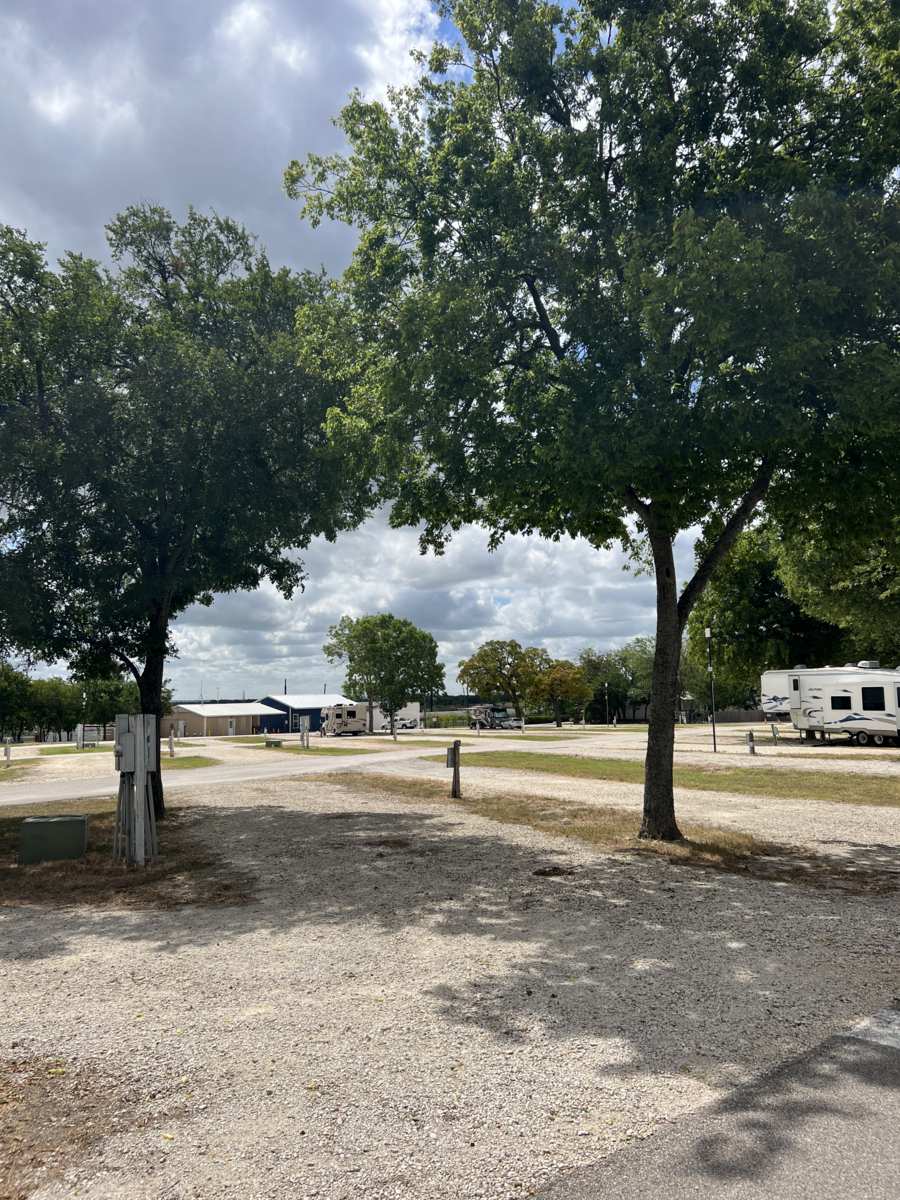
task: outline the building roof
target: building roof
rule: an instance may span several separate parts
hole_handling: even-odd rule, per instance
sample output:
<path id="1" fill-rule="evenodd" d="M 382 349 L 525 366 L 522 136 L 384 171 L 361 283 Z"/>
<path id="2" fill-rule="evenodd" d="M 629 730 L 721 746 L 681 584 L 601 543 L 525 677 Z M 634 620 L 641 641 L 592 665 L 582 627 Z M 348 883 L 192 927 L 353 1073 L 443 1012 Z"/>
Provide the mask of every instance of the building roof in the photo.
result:
<path id="1" fill-rule="evenodd" d="M 264 697 L 264 701 L 271 701 L 295 710 L 311 709 L 317 710 L 334 705 L 361 703 L 352 701 L 339 694 L 318 693 L 314 694 L 271 694 Z"/>
<path id="2" fill-rule="evenodd" d="M 215 717 L 233 718 L 246 716 L 267 715 L 283 715 L 283 710 L 274 708 L 261 701 L 256 702 L 232 703 L 177 704 L 173 705 L 173 712 L 187 712 L 208 718 Z"/>

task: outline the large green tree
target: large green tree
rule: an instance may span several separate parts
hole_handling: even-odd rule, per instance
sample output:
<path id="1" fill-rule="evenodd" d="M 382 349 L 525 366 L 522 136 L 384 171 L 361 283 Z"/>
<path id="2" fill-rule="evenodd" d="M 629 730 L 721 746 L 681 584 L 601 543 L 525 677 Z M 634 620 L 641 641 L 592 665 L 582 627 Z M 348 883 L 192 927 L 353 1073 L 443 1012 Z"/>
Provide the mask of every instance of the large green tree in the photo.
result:
<path id="1" fill-rule="evenodd" d="M 345 617 L 329 630 L 330 640 L 323 649 L 331 661 L 346 661 L 348 675 L 342 688 L 351 699 L 375 701 L 389 717 L 391 732 L 395 738 L 395 714 L 418 696 L 444 690 L 444 667 L 438 660 L 438 644 L 432 635 L 406 619 L 394 617 L 392 613 L 380 613 L 355 619 Z"/>
<path id="2" fill-rule="evenodd" d="M 114 271 L 72 254 L 51 270 L 40 246 L 8 226 L 0 232 L 0 636 L 51 661 L 64 657 L 83 676 L 103 676 L 114 665 L 129 670 L 138 686 L 142 711 L 161 717 L 165 658 L 174 653 L 171 624 L 191 603 L 210 604 L 215 593 L 254 588 L 266 578 L 288 597 L 303 579 L 302 564 L 291 551 L 358 522 L 366 514 L 366 489 L 349 476 L 322 427 L 327 410 L 341 403 L 340 391 L 308 359 L 301 365 L 294 328 L 297 306 L 315 304 L 321 291 L 318 277 L 273 269 L 249 233 L 230 219 L 190 212 L 183 225 L 158 206 L 129 207 L 107 227 Z M 165 811 L 159 771 L 153 775 L 157 815 Z"/>
<path id="3" fill-rule="evenodd" d="M 583 668 L 567 660 L 553 660 L 540 670 L 527 692 L 527 698 L 530 703 L 537 703 L 548 699 L 552 705 L 556 727 L 561 727 L 562 721 L 561 702 L 575 703 L 587 701 L 593 697 L 593 691 L 585 680 Z"/>
<path id="4" fill-rule="evenodd" d="M 351 154 L 290 163 L 285 185 L 311 221 L 338 218 L 360 227 L 358 250 L 330 309 L 304 315 L 332 356 L 334 372 L 355 382 L 350 411 L 333 422 L 361 458 L 375 457 L 386 476 L 395 524 L 423 522 L 422 545 L 438 549 L 466 521 L 486 526 L 494 543 L 512 531 L 581 536 L 598 548 L 617 540 L 652 560 L 657 592 L 657 618 L 642 835 L 676 839 L 672 760 L 682 637 L 689 612 L 766 495 L 784 489 L 798 504 L 824 450 L 854 434 L 893 436 L 898 424 L 897 267 L 900 232 L 893 174 L 900 162 L 898 19 L 890 0 L 581 0 L 566 7 L 529 0 L 446 0 L 440 10 L 462 32 L 463 45 L 434 47 L 419 83 L 391 92 L 386 104 L 354 96 L 338 118 Z M 676 577 L 673 539 L 700 525 L 708 552 L 682 587 Z"/>
<path id="5" fill-rule="evenodd" d="M 772 525 L 743 531 L 689 617 L 687 628 L 690 655 L 705 668 L 707 660 L 705 628 L 711 628 L 717 705 L 755 708 L 759 704 L 761 674 L 766 670 L 784 668 L 803 662 L 811 666 L 841 663 L 851 641 L 840 628 L 808 614 L 792 599 L 780 577 L 779 540 Z M 699 703 L 708 704 L 708 688 L 697 699 Z"/>
<path id="6" fill-rule="evenodd" d="M 501 694 L 511 702 L 518 717 L 522 718 L 522 703 L 529 691 L 533 689 L 541 672 L 549 668 L 553 660 L 545 650 L 534 647 L 523 648 L 517 641 L 492 639 L 484 643 L 469 658 L 458 662 L 457 678 L 472 692 L 487 696 Z"/>

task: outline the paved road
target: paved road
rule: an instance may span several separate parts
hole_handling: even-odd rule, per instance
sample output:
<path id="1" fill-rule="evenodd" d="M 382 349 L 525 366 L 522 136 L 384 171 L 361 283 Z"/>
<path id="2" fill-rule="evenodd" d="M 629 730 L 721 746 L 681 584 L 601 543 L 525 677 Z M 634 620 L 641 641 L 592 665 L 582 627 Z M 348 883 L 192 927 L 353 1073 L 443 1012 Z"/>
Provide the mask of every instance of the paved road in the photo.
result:
<path id="1" fill-rule="evenodd" d="M 895 1200 L 900 1196 L 900 1009 L 877 1014 L 851 1035 L 830 1038 L 817 1049 L 736 1090 L 728 1098 L 641 1143 L 632 1144 L 597 1165 L 565 1175 L 538 1194 L 541 1200 L 695 1200 L 699 1197 L 734 1200 Z"/>
<path id="2" fill-rule="evenodd" d="M 276 762 L 254 764 L 222 765 L 165 773 L 164 785 L 166 792 L 182 787 L 272 779 L 333 771 L 342 766 L 354 766 L 412 759 L 436 752 L 434 747 L 416 749 L 374 752 L 370 754 L 340 755 L 305 758 L 298 755 L 290 761 L 280 759 Z M 102 777 L 52 781 L 4 786 L 0 792 L 0 806 L 29 804 L 115 795 L 119 778 L 107 775 Z"/>

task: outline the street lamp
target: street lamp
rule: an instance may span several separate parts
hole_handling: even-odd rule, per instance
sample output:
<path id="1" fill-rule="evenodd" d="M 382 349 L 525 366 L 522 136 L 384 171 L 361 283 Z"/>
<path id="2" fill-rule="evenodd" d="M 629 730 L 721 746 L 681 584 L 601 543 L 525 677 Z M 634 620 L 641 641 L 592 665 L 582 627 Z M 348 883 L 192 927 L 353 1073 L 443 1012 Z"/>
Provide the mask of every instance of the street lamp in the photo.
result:
<path id="1" fill-rule="evenodd" d="M 711 706 L 713 742 L 714 753 L 717 753 L 715 711 L 714 676 L 711 655 L 711 638 L 712 630 L 708 626 L 704 631 L 707 642 L 708 658 L 708 670 L 710 686 Z"/>

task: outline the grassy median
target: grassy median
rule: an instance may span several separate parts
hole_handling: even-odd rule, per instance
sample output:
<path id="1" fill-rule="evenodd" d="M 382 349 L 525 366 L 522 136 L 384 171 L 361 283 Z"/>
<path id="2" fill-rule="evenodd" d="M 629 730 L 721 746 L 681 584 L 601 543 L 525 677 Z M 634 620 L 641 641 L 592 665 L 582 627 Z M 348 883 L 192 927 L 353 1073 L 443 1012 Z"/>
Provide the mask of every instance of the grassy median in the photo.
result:
<path id="1" fill-rule="evenodd" d="M 725 766 L 676 766 L 674 770 L 674 786 L 689 789 L 776 797 L 788 799 L 810 799 L 864 805 L 900 807 L 900 778 L 822 771 L 803 771 L 764 766 L 733 767 Z M 576 778 L 642 784 L 644 779 L 643 762 L 499 750 L 461 755 L 461 766 L 538 772 Z M 435 757 L 425 761 L 443 761 Z"/>

